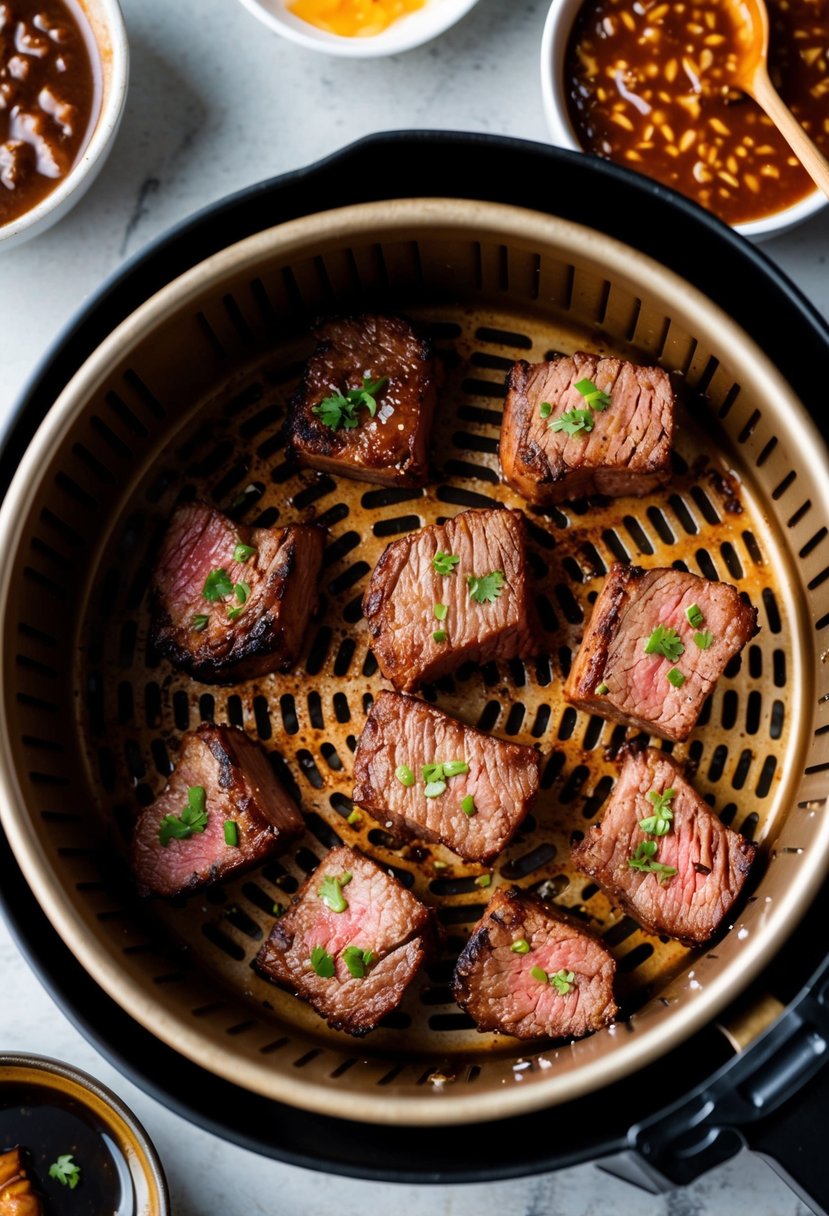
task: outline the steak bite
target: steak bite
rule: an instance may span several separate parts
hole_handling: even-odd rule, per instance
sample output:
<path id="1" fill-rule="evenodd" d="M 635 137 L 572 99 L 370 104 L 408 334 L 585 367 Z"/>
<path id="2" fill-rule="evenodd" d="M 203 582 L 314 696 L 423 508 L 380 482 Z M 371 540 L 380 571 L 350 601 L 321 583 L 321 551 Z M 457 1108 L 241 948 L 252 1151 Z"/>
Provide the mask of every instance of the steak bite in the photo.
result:
<path id="1" fill-rule="evenodd" d="M 579 1037 L 608 1025 L 618 1012 L 612 993 L 616 963 L 603 944 L 590 932 L 564 918 L 535 895 L 513 888 L 496 890 L 457 962 L 452 986 L 456 1001 L 475 1021 L 480 1031 L 497 1031 L 522 1039 Z"/>
<path id="2" fill-rule="evenodd" d="M 27 1170 L 24 1159 L 24 1151 L 19 1145 L 0 1154 L 0 1216 L 43 1216 L 43 1202 L 36 1192 Z M 72 1162 L 72 1155 L 69 1155 L 67 1163 L 68 1167 L 67 1173 L 76 1180 L 69 1183 L 70 1188 L 77 1184 L 76 1168 Z M 50 1172 L 60 1167 L 60 1160 L 50 1168 Z M 30 1115 L 26 1122 L 32 1121 Z"/>
<path id="3" fill-rule="evenodd" d="M 742 890 L 755 856 L 756 846 L 725 826 L 684 778 L 681 768 L 669 754 L 651 748 L 637 753 L 628 749 L 604 816 L 571 851 L 571 863 L 590 876 L 649 933 L 669 935 L 689 946 L 707 942 L 715 933 Z"/>
<path id="4" fill-rule="evenodd" d="M 382 1018 L 398 1006 L 405 991 L 436 946 L 438 932 L 434 914 L 392 876 L 358 852 L 342 846 L 329 852 L 300 890 L 288 912 L 278 920 L 256 958 L 254 966 L 263 975 L 310 1003 L 332 1028 L 360 1037 L 375 1028 Z"/>
<path id="5" fill-rule="evenodd" d="M 162 794 L 140 814 L 133 837 L 131 861 L 141 895 L 171 896 L 188 893 L 235 874 L 284 849 L 304 831 L 304 821 L 298 807 L 275 778 L 265 752 L 238 728 L 205 723 L 182 737 L 177 764 Z"/>
<path id="6" fill-rule="evenodd" d="M 401 691 L 410 691 L 451 671 L 464 661 L 479 663 L 531 656 L 537 650 L 534 634 L 534 610 L 530 594 L 523 512 L 514 510 L 487 509 L 465 511 L 443 525 L 429 525 L 388 545 L 373 572 L 362 604 L 381 672 Z"/>
<path id="7" fill-rule="evenodd" d="M 515 363 L 508 375 L 499 455 L 505 480 L 533 505 L 547 505 L 591 494 L 643 496 L 669 481 L 671 473 L 670 456 L 674 425 L 675 398 L 668 376 L 662 368 L 641 366 L 616 358 L 577 352 L 572 356 L 559 356 L 543 364 Z"/>
<path id="8" fill-rule="evenodd" d="M 289 525 L 283 528 L 254 528 L 238 526 L 207 504 L 196 502 L 180 506 L 172 516 L 156 565 L 152 589 L 153 607 L 152 640 L 159 651 L 192 677 L 210 683 L 227 683 L 254 678 L 278 670 L 288 670 L 297 660 L 306 626 L 317 602 L 317 584 L 326 532 L 316 525 Z"/>
<path id="9" fill-rule="evenodd" d="M 312 332 L 318 343 L 306 366 L 301 387 L 290 402 L 286 429 L 289 451 L 308 467 L 385 485 L 422 486 L 428 481 L 427 445 L 436 401 L 437 367 L 430 343 L 418 337 L 408 322 L 399 317 L 367 314 L 327 319 L 317 324 Z"/>
<path id="10" fill-rule="evenodd" d="M 693 729 L 706 697 L 713 691 L 728 662 L 738 654 L 757 630 L 757 611 L 745 602 L 735 587 L 670 568 L 644 569 L 613 563 L 594 606 L 592 615 L 564 686 L 565 699 L 584 710 L 670 740 L 684 741 Z"/>
<path id="11" fill-rule="evenodd" d="M 355 756 L 353 801 L 381 822 L 408 836 L 443 844 L 468 861 L 487 862 L 507 846 L 523 820 L 539 788 L 541 755 L 532 747 L 506 742 L 467 726 L 417 698 L 383 690 L 373 706 L 360 737 Z"/>

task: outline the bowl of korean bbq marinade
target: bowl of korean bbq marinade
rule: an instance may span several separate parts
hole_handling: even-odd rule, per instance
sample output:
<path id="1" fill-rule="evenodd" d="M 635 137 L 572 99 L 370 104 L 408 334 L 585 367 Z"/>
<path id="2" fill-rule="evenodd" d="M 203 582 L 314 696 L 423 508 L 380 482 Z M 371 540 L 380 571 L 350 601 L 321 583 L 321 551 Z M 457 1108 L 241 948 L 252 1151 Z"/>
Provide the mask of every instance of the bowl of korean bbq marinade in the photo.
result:
<path id="1" fill-rule="evenodd" d="M 758 240 L 786 230 L 817 212 L 826 202 L 781 135 L 757 104 L 730 84 L 737 60 L 736 29 L 723 0 L 680 10 L 669 4 L 631 5 L 625 0 L 559 0 L 550 7 L 542 41 L 541 74 L 544 109 L 551 135 L 556 145 L 605 157 L 682 192 L 736 228 L 743 235 Z M 771 2 L 770 73 L 777 90 L 825 156 L 829 147 L 829 71 L 823 37 L 827 13 L 811 4 L 779 5 Z"/>
<path id="2" fill-rule="evenodd" d="M 105 992 L 189 1059 L 253 1092 L 304 1108 L 367 1121 L 432 1125 L 495 1118 L 567 1101 L 630 1074 L 704 1026 L 775 955 L 825 874 L 827 828 L 801 811 L 820 791 L 814 625 L 822 557 L 812 538 L 827 510 L 823 447 L 800 401 L 753 340 L 709 299 L 665 267 L 591 228 L 520 208 L 465 200 L 413 199 L 347 207 L 269 228 L 216 253 L 155 293 L 94 350 L 49 413 L 22 463 L 3 512 L 5 636 L 23 639 L 5 660 L 3 739 L 4 824 L 21 867 L 54 925 Z M 583 674 L 578 655 L 605 586 L 631 597 L 656 568 L 733 586 L 760 628 L 727 666 L 690 736 L 677 735 L 670 757 L 697 800 L 751 847 L 751 876 L 711 949 L 630 915 L 569 857 L 610 810 L 624 742 L 642 734 L 594 703 L 618 695 L 609 676 L 563 690 Z M 411 733 L 407 689 L 392 692 L 380 666 L 390 597 L 363 600 L 387 546 L 443 532 L 445 579 L 468 511 L 496 512 L 485 541 L 512 518 L 524 529 L 527 614 L 538 613 L 538 653 L 467 665 L 412 693 L 429 731 L 459 722 L 459 750 L 398 764 L 380 781 L 372 757 Z M 505 375 L 517 393 L 531 369 L 563 358 L 579 363 L 567 410 L 532 408 L 530 422 L 594 441 L 606 423 L 602 364 L 635 366 L 658 395 L 669 376 L 681 395 L 667 461 L 660 455 L 645 493 L 533 503 L 514 486 L 532 474 L 532 444 L 520 446 L 507 481 L 499 460 Z M 541 971 L 552 1001 L 578 989 L 577 968 L 532 960 L 534 936 L 561 919 L 613 960 L 608 1025 L 587 1036 L 527 1041 L 486 1027 L 468 943 L 493 914 L 522 917 L 505 954 Z M 430 436 L 393 461 L 417 466 L 414 484 L 380 478 L 372 448 L 347 475 L 333 446 L 383 414 L 388 355 L 366 359 L 360 384 L 316 392 L 331 318 L 394 317 L 396 337 L 442 368 L 418 400 L 434 419 Z M 211 772 L 244 789 L 247 809 L 272 780 L 288 801 L 282 851 L 193 892 L 145 900 L 128 871 L 137 823 L 171 796 L 148 839 L 155 852 L 191 842 L 208 865 L 250 839 L 239 809 L 210 818 Z M 402 928 L 380 961 L 397 951 L 414 978 L 375 1029 L 324 1008 L 320 985 L 369 983 L 378 965 L 374 941 L 344 940 L 335 952 L 308 942 L 305 1002 L 290 966 L 291 943 L 315 915 L 349 916 L 379 872 Z M 443 843 L 404 836 L 398 801 L 380 818 L 383 795 L 456 798 L 473 831 L 484 802 L 466 784 L 475 750 L 493 747 L 506 773 L 531 752 L 537 778 L 522 822 L 469 857 Z M 256 576 L 272 530 L 294 549 L 267 569 L 291 571 L 312 560 L 316 532 L 324 530 L 318 608 L 298 641 L 283 633 L 281 671 L 255 669 L 262 652 L 225 643 L 263 585 Z M 177 593 L 190 584 L 164 547 L 174 522 L 233 545 L 194 607 Z M 681 797 L 660 779 L 638 863 L 660 888 Z M 713 601 L 682 608 L 687 658 L 663 631 L 658 658 L 666 676 L 725 634 Z M 492 568 L 463 573 L 475 612 L 508 603 Z M 427 604 L 431 636 L 456 629 L 457 590 Z M 54 564 L 65 543 L 75 555 L 71 589 Z M 56 669 L 46 651 L 54 642 L 76 657 L 71 671 Z M 43 747 L 43 702 L 62 707 Z M 334 461 L 324 472 L 299 462 L 297 452 Z M 33 579 L 66 606 L 26 594 Z M 668 761 L 660 744 L 633 762 Z"/>
<path id="3" fill-rule="evenodd" d="M 12 1053 L 0 1055 L 0 1192 L 13 1197 L 12 1211 L 34 1216 L 55 1212 L 56 1216 L 165 1216 L 171 1210 L 162 1165 L 143 1128 L 115 1094 L 73 1066 L 41 1056 Z"/>
<path id="4" fill-rule="evenodd" d="M 3 97 L 0 126 L 0 247 L 9 248 L 45 230 L 65 215 L 85 193 L 104 164 L 117 134 L 126 98 L 129 56 L 125 26 L 117 0 L 88 0 L 82 6 L 73 0 L 47 0 L 37 6 L 19 1 L 4 5 L 0 19 L 4 62 L 0 63 L 0 91 Z"/>

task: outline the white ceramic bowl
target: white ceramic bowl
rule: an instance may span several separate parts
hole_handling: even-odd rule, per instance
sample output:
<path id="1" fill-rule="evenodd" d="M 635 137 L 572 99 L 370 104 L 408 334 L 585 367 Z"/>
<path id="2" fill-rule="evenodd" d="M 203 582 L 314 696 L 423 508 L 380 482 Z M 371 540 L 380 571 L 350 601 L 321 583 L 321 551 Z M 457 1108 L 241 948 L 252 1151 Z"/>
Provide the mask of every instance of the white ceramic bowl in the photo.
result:
<path id="1" fill-rule="evenodd" d="M 438 36 L 457 22 L 476 4 L 479 0 L 427 0 L 423 7 L 399 19 L 380 34 L 366 37 L 349 37 L 332 34 L 317 28 L 289 12 L 289 0 L 241 0 L 245 7 L 256 17 L 276 33 L 304 47 L 332 55 L 353 58 L 372 58 L 396 54 L 415 48 Z"/>
<path id="2" fill-rule="evenodd" d="M 101 95 L 98 119 L 87 142 L 70 171 L 49 194 L 33 207 L 9 223 L 0 226 L 0 249 L 10 248 L 46 230 L 66 214 L 83 195 L 92 183 L 103 165 L 113 145 L 122 116 L 126 97 L 129 68 L 129 52 L 124 20 L 117 0 L 83 0 L 83 9 L 96 46 L 100 77 Z"/>
<path id="3" fill-rule="evenodd" d="M 553 0 L 546 19 L 541 48 L 541 82 L 544 111 L 553 142 L 556 146 L 583 152 L 569 117 L 566 101 L 564 63 L 571 30 L 584 0 Z M 827 203 L 827 198 L 816 188 L 812 193 L 795 205 L 757 220 L 733 225 L 734 230 L 756 242 L 782 233 L 810 217 Z"/>

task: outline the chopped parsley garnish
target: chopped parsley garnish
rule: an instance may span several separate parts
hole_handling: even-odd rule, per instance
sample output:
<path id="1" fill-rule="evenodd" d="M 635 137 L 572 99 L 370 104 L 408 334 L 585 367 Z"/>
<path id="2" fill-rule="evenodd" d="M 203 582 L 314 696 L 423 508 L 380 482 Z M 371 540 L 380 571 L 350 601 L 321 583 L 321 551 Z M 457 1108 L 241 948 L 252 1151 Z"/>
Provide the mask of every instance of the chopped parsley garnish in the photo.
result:
<path id="1" fill-rule="evenodd" d="M 238 563 L 243 563 L 248 561 L 257 551 L 256 547 L 238 541 L 234 549 L 233 556 L 233 560 Z"/>
<path id="2" fill-rule="evenodd" d="M 238 827 L 235 821 L 227 820 L 224 824 L 224 835 L 225 843 L 230 847 L 238 847 Z"/>
<path id="3" fill-rule="evenodd" d="M 633 856 L 629 858 L 627 863 L 630 868 L 643 872 L 651 872 L 657 875 L 660 884 L 664 884 L 669 878 L 675 875 L 677 871 L 675 867 L 665 865 L 655 860 L 658 846 L 656 841 L 648 840 L 639 843 Z"/>
<path id="4" fill-rule="evenodd" d="M 643 647 L 646 654 L 658 654 L 674 663 L 684 653 L 685 647 L 675 629 L 669 626 L 657 625 Z"/>
<path id="5" fill-rule="evenodd" d="M 72 1190 L 76 1188 L 80 1180 L 81 1168 L 74 1163 L 72 1154 L 61 1154 L 49 1168 L 49 1177 Z"/>
<path id="6" fill-rule="evenodd" d="M 708 631 L 699 631 L 694 633 L 693 638 L 696 646 L 702 650 L 707 650 L 712 644 L 714 640 L 714 637 L 712 633 Z"/>
<path id="7" fill-rule="evenodd" d="M 433 609 L 434 617 L 439 621 L 445 621 L 448 613 L 448 605 L 440 603 L 435 603 Z"/>
<path id="8" fill-rule="evenodd" d="M 605 695 L 608 693 L 609 689 L 608 685 L 603 682 L 599 684 L 596 690 L 597 695 Z"/>
<path id="9" fill-rule="evenodd" d="M 345 394 L 334 393 L 325 398 L 312 408 L 312 413 L 319 417 L 323 424 L 334 430 L 339 429 L 353 429 L 359 426 L 360 420 L 356 412 L 359 407 L 366 407 L 371 417 L 375 416 L 377 409 L 377 396 L 388 382 L 388 377 L 383 376 L 374 381 L 365 376 L 361 387 L 347 390 Z"/>
<path id="10" fill-rule="evenodd" d="M 240 582 L 234 585 L 234 592 L 236 600 L 241 604 L 245 603 L 249 597 L 250 593 L 250 587 L 248 583 L 244 582 Z"/>
<path id="11" fill-rule="evenodd" d="M 471 817 L 477 813 L 473 795 L 466 795 L 461 802 L 461 809 L 466 816 Z"/>
<path id="12" fill-rule="evenodd" d="M 511 951 L 517 954 L 522 955 L 526 954 L 530 952 L 530 946 L 528 940 L 521 938 L 513 942 L 510 947 Z"/>
<path id="13" fill-rule="evenodd" d="M 357 809 L 353 809 L 347 817 L 346 821 L 349 825 L 354 826 L 359 825 L 362 820 L 362 815 Z"/>
<path id="14" fill-rule="evenodd" d="M 191 628 L 195 631 L 200 632 L 206 629 L 209 619 L 208 614 L 197 614 L 193 616 L 191 623 Z"/>
<path id="15" fill-rule="evenodd" d="M 588 408 L 584 409 L 573 409 L 564 413 L 558 418 L 548 423 L 550 430 L 559 432 L 564 430 L 570 437 L 582 432 L 588 433 L 592 431 L 594 426 L 592 409 Z"/>
<path id="16" fill-rule="evenodd" d="M 167 815 L 162 818 L 159 827 L 159 841 L 165 848 L 172 839 L 189 839 L 192 835 L 204 833 L 208 820 L 208 815 L 206 811 L 206 792 L 204 786 L 188 787 L 187 804 L 180 816 Z"/>
<path id="17" fill-rule="evenodd" d="M 233 594 L 233 584 L 226 571 L 222 568 L 212 569 L 205 581 L 202 593 L 204 598 L 210 602 L 214 602 Z"/>
<path id="18" fill-rule="evenodd" d="M 395 775 L 399 782 L 406 787 L 410 787 L 414 785 L 415 781 L 415 776 L 411 769 L 406 764 L 402 764 L 397 767 Z"/>
<path id="19" fill-rule="evenodd" d="M 531 968 L 530 975 L 539 982 L 546 984 L 548 981 L 547 973 L 539 966 L 535 966 Z"/>
<path id="20" fill-rule="evenodd" d="M 431 781 L 426 783 L 424 789 L 424 796 L 429 799 L 437 797 L 443 794 L 446 790 L 447 786 L 445 781 L 441 780 Z"/>
<path id="21" fill-rule="evenodd" d="M 312 967 L 315 973 L 322 978 L 332 978 L 335 974 L 335 965 L 333 957 L 321 945 L 313 948 L 311 954 L 310 959 Z"/>
<path id="22" fill-rule="evenodd" d="M 432 559 L 432 565 L 435 572 L 441 575 L 447 576 L 453 574 L 460 560 L 459 556 L 455 556 L 439 549 Z"/>
<path id="23" fill-rule="evenodd" d="M 669 788 L 660 793 L 653 789 L 647 794 L 647 798 L 653 807 L 653 814 L 639 821 L 640 828 L 649 835 L 664 836 L 670 831 L 670 826 L 673 819 L 673 811 L 670 804 L 676 794 L 676 789 Z"/>
<path id="24" fill-rule="evenodd" d="M 475 880 L 475 886 L 481 888 L 488 888 L 491 884 L 491 876 L 488 874 L 479 875 Z"/>
<path id="25" fill-rule="evenodd" d="M 704 616 L 699 606 L 695 603 L 686 608 L 685 613 L 686 618 L 689 624 L 692 628 L 697 629 L 701 626 L 704 620 Z"/>
<path id="26" fill-rule="evenodd" d="M 363 950 L 353 945 L 344 948 L 341 955 L 352 977 L 357 978 L 364 978 L 368 967 L 374 958 L 371 950 Z"/>
<path id="27" fill-rule="evenodd" d="M 542 402 L 540 408 L 540 415 L 542 419 L 547 419 L 551 416 L 553 408 L 551 403 L 547 402 Z"/>
<path id="28" fill-rule="evenodd" d="M 439 643 L 443 643 L 447 641 L 447 634 L 446 630 L 441 629 L 433 632 L 432 636 L 434 642 Z"/>
<path id="29" fill-rule="evenodd" d="M 558 972 L 549 976 L 549 982 L 557 991 L 561 995 L 566 995 L 570 992 L 575 979 L 574 972 L 561 968 Z"/>
<path id="30" fill-rule="evenodd" d="M 272 906 L 272 913 L 277 920 L 283 915 L 285 910 L 281 904 L 274 902 Z"/>
<path id="31" fill-rule="evenodd" d="M 351 873 L 345 871 L 340 877 L 329 876 L 324 877 L 318 892 L 319 897 L 328 908 L 335 913 L 342 913 L 349 907 L 348 903 L 344 897 L 342 890 L 352 879 Z"/>
<path id="32" fill-rule="evenodd" d="M 588 379 L 582 379 L 576 383 L 574 387 L 583 397 L 590 408 L 597 411 L 602 411 L 610 405 L 611 399 L 609 394 L 598 388 L 595 383 Z"/>
<path id="33" fill-rule="evenodd" d="M 467 583 L 470 597 L 476 602 L 481 604 L 494 602 L 500 595 L 505 583 L 505 578 L 502 571 L 494 571 L 489 574 L 480 576 L 472 575 L 467 576 Z"/>
<path id="34" fill-rule="evenodd" d="M 229 621 L 233 622 L 241 615 L 244 610 L 244 606 L 227 607 L 227 617 Z"/>
<path id="35" fill-rule="evenodd" d="M 670 684 L 677 689 L 682 687 L 684 685 L 686 678 L 684 674 L 676 667 L 672 667 L 667 674 L 667 678 Z"/>

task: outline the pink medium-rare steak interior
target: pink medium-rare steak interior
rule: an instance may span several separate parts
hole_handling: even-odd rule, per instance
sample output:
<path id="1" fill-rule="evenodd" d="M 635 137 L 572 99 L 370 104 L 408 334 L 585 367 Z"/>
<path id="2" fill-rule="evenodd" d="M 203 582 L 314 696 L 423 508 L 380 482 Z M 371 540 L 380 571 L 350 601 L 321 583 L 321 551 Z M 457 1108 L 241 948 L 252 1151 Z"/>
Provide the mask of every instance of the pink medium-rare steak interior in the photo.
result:
<path id="1" fill-rule="evenodd" d="M 613 496 L 647 494 L 670 479 L 675 400 L 669 378 L 662 368 L 640 366 L 620 359 L 577 352 L 572 356 L 560 356 L 538 365 L 519 360 L 508 375 L 500 453 L 505 480 L 534 505 L 544 505 L 595 493 Z M 583 416 L 584 426 L 573 434 L 554 428 L 558 420 L 576 410 Z M 591 399 L 575 387 L 586 380 L 609 397 L 609 403 L 590 406 Z"/>
<path id="2" fill-rule="evenodd" d="M 290 403 L 287 430 L 290 450 L 307 466 L 381 484 L 423 485 L 428 477 L 428 441 L 437 395 L 438 370 L 430 343 L 418 337 L 407 320 L 392 316 L 364 314 L 326 319 L 314 328 L 317 345 L 306 366 L 302 385 Z M 373 417 L 363 403 L 351 411 L 353 425 L 329 425 L 318 411 L 322 401 L 336 394 L 343 395 L 381 380 L 385 381 L 375 395 L 376 411 Z"/>
<path id="3" fill-rule="evenodd" d="M 648 570 L 614 563 L 607 575 L 564 687 L 565 699 L 587 711 L 679 742 L 689 737 L 707 696 L 711 693 L 728 662 L 739 653 L 756 631 L 757 611 L 745 602 L 735 587 L 670 568 Z M 647 653 L 645 648 L 658 628 L 675 631 L 682 649 L 674 660 L 659 652 Z M 689 615 L 701 622 L 691 625 Z M 697 645 L 698 634 L 706 646 Z"/>
<path id="4" fill-rule="evenodd" d="M 437 942 L 435 915 L 396 880 L 359 852 L 345 847 L 331 850 L 302 887 L 289 911 L 276 922 L 268 939 L 257 954 L 256 967 L 264 975 L 308 1001 L 332 1027 L 359 1036 L 374 1028 L 384 1015 L 397 1007 L 406 989 Z"/>
<path id="5" fill-rule="evenodd" d="M 618 900 L 649 933 L 669 935 L 689 945 L 707 942 L 716 932 L 742 890 L 755 856 L 755 845 L 725 826 L 684 778 L 681 768 L 669 754 L 650 748 L 638 753 L 628 749 L 601 823 L 591 827 L 584 840 L 571 850 L 571 863 L 594 878 L 614 900 Z M 672 816 L 664 836 L 643 830 L 642 821 L 649 825 L 654 812 L 654 796 L 674 790 L 668 806 Z M 657 845 L 651 861 L 675 870 L 676 874 L 635 869 L 628 863 L 643 843 L 649 841 Z"/>
<path id="6" fill-rule="evenodd" d="M 276 779 L 264 751 L 236 728 L 205 723 L 182 737 L 176 765 L 161 796 L 142 811 L 135 828 L 130 859 L 141 894 L 172 896 L 193 891 L 253 865 L 282 850 L 304 831 L 304 821 L 295 803 Z M 170 838 L 165 845 L 160 837 L 165 817 L 186 821 L 185 811 L 191 801 L 189 790 L 203 790 L 196 800 L 206 814 L 205 824 L 197 817 L 198 828 L 185 838 Z M 225 824 L 235 824 L 236 844 L 227 843 Z"/>
<path id="7" fill-rule="evenodd" d="M 604 945 L 590 932 L 564 918 L 534 895 L 515 888 L 497 890 L 459 958 L 453 982 L 455 998 L 483 1031 L 499 1031 L 522 1039 L 578 1037 L 607 1025 L 618 1012 L 612 993 L 616 964 Z"/>
<path id="8" fill-rule="evenodd" d="M 511 510 L 469 510 L 441 525 L 430 525 L 389 544 L 374 570 L 362 602 L 374 651 L 384 676 L 401 691 L 410 691 L 455 669 L 462 661 L 482 662 L 532 656 L 537 647 L 526 557 L 526 543 L 523 512 Z M 470 577 L 501 575 L 489 598 L 482 602 L 471 594 Z"/>
<path id="9" fill-rule="evenodd" d="M 289 668 L 297 658 L 306 627 L 317 601 L 317 584 L 326 532 L 315 525 L 292 525 L 282 528 L 253 528 L 237 526 L 229 518 L 202 502 L 181 505 L 172 517 L 157 560 L 153 581 L 153 641 L 174 665 L 205 682 L 231 682 Z"/>
<path id="10" fill-rule="evenodd" d="M 534 748 L 506 742 L 469 727 L 418 698 L 383 690 L 373 706 L 359 740 L 354 763 L 354 801 L 384 824 L 389 821 L 405 835 L 442 843 L 467 860 L 486 862 L 503 850 L 517 830 L 539 788 L 541 756 Z M 465 765 L 468 770 L 436 779 L 445 788 L 431 797 L 428 792 L 430 782 L 423 768 L 444 763 Z"/>

